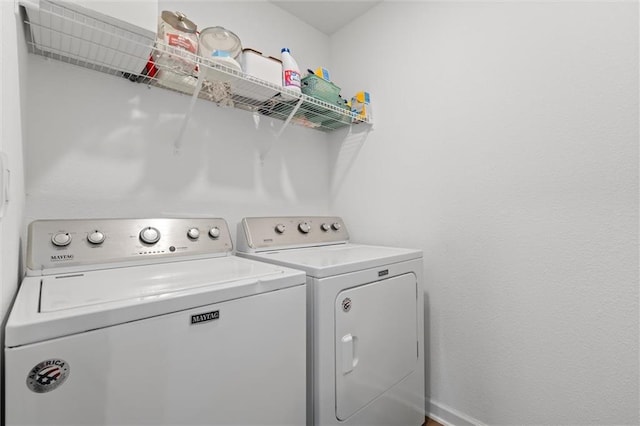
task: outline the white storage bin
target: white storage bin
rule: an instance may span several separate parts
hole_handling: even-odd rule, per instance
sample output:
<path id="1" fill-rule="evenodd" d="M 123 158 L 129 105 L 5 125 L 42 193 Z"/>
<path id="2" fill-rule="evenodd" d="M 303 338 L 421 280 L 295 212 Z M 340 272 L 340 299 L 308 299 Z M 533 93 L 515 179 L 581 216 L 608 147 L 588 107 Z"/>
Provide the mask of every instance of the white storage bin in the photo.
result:
<path id="1" fill-rule="evenodd" d="M 264 56 L 261 52 L 248 48 L 244 48 L 240 56 L 240 62 L 243 72 L 247 75 L 269 83 L 263 87 L 258 87 L 254 86 L 250 89 L 240 86 L 234 88 L 234 92 L 238 95 L 258 101 L 263 102 L 277 94 L 282 86 L 282 65 L 280 60 L 269 56 Z"/>

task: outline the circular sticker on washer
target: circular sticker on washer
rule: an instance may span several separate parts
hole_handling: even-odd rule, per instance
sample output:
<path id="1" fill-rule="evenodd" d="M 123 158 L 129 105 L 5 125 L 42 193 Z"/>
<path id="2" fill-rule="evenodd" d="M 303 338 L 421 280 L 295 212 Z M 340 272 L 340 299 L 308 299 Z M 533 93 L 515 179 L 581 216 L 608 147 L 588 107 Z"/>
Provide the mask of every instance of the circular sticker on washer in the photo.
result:
<path id="1" fill-rule="evenodd" d="M 61 359 L 50 359 L 41 362 L 31 369 L 26 380 L 27 387 L 34 392 L 39 393 L 45 393 L 53 390 L 62 385 L 69 375 L 69 366 L 67 362 Z"/>

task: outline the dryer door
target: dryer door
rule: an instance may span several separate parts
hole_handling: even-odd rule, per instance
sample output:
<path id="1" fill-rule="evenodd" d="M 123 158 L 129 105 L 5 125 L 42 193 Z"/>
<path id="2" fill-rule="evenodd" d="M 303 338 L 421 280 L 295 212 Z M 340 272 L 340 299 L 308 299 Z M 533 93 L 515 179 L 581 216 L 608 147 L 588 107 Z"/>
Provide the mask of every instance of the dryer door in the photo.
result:
<path id="1" fill-rule="evenodd" d="M 401 381 L 417 367 L 418 352 L 417 325 L 417 280 L 414 274 L 410 273 L 346 290 L 338 294 L 335 304 L 336 417 L 343 421 Z"/>

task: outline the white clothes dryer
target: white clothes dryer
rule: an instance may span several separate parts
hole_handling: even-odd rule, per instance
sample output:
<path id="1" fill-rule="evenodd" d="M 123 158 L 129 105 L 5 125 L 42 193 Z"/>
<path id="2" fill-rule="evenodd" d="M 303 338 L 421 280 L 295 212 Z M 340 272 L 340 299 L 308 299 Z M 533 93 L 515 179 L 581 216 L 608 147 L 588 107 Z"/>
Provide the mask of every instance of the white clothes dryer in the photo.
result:
<path id="1" fill-rule="evenodd" d="M 6 325 L 5 356 L 5 391 L 6 425 L 299 425 L 305 423 L 305 275 L 299 271 L 229 255 L 233 247 L 227 224 L 223 219 L 136 219 L 35 221 L 29 227 L 27 270 Z"/>
<path id="2" fill-rule="evenodd" d="M 308 383 L 307 424 L 314 425 L 418 426 L 424 423 L 425 411 L 422 252 L 418 250 L 351 244 L 344 222 L 339 217 L 270 217 L 266 218 L 244 218 L 238 226 L 237 243 L 239 256 L 306 271 L 307 277 L 307 347 Z"/>

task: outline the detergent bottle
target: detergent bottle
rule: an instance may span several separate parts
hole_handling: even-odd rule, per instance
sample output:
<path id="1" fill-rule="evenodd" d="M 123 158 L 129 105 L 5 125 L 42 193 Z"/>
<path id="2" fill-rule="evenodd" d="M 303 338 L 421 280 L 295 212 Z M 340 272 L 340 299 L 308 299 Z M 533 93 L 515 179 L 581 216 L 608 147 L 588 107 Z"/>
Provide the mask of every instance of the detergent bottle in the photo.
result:
<path id="1" fill-rule="evenodd" d="M 301 77 L 299 67 L 295 60 L 291 55 L 289 48 L 281 48 L 282 72 L 282 84 L 285 89 L 293 90 L 298 93 L 301 93 Z"/>

